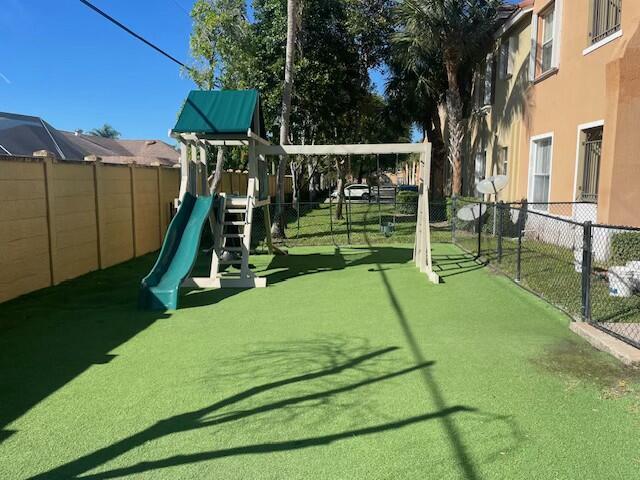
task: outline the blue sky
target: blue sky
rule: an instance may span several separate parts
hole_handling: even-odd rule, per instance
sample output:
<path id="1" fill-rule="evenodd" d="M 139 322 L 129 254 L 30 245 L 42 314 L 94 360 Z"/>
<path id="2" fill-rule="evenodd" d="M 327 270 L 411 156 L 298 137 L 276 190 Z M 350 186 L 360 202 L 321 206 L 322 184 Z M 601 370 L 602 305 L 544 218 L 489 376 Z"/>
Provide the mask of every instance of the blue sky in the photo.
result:
<path id="1" fill-rule="evenodd" d="M 2 34 L 0 45 L 0 111 L 40 116 L 57 128 L 65 130 L 90 129 L 109 123 L 122 133 L 124 138 L 155 138 L 166 139 L 168 130 L 174 125 L 178 108 L 194 84 L 182 74 L 178 66 L 108 22 L 76 0 L 0 0 L 0 30 Z M 191 21 L 187 13 L 192 4 L 192 0 L 94 0 L 94 4 L 183 62 L 188 62 Z M 374 81 L 379 84 L 383 81 L 380 73 L 373 73 Z"/>

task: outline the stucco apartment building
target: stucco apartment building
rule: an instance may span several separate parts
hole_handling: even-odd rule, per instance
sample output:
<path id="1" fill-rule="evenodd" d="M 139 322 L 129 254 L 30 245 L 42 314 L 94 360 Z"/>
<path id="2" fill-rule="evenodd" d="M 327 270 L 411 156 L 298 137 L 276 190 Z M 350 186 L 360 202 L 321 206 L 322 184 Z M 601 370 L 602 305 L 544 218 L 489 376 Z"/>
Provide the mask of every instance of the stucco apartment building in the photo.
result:
<path id="1" fill-rule="evenodd" d="M 612 224 L 640 226 L 640 0 L 530 0 L 522 2 L 497 33 L 495 51 L 487 57 L 485 74 L 475 80 L 475 105 L 466 157 L 469 190 L 483 177 L 494 174 L 507 174 L 510 184 L 500 195 L 500 200 L 540 202 L 535 208 L 560 215 L 560 208 L 543 204 L 550 202 L 580 201 L 590 203 L 588 208 L 580 208 L 579 221 L 589 220 Z"/>

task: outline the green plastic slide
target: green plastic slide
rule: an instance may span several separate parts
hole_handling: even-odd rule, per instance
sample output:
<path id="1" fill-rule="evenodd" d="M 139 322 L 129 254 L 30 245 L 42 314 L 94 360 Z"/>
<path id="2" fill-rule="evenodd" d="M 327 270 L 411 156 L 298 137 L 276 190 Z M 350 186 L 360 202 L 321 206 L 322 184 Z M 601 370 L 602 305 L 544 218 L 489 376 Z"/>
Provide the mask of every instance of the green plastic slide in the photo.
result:
<path id="1" fill-rule="evenodd" d="M 184 279 L 190 274 L 196 260 L 201 236 L 202 228 L 206 225 L 212 204 L 213 197 L 209 196 L 196 197 L 187 192 L 184 197 L 176 215 L 171 222 L 164 239 L 157 261 L 149 274 L 142 280 L 139 301 L 141 308 L 155 310 L 177 310 L 179 288 Z"/>

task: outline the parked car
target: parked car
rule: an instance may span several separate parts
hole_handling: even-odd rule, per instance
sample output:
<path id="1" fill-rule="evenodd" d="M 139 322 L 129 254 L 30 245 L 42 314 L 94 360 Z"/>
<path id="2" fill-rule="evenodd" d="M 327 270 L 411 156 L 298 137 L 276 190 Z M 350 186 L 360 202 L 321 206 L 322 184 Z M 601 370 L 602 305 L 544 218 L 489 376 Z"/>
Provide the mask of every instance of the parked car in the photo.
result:
<path id="1" fill-rule="evenodd" d="M 345 187 L 344 192 L 346 198 L 362 200 L 369 200 L 371 195 L 369 186 L 365 184 L 352 184 Z M 336 190 L 330 195 L 334 198 L 338 198 L 338 190 Z"/>

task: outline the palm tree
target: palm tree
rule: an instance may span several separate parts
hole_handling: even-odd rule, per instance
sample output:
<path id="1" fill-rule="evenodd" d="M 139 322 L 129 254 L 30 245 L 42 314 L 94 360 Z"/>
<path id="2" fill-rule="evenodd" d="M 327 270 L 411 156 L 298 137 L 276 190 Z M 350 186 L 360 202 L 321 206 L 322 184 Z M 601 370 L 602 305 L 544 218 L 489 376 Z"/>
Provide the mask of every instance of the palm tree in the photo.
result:
<path id="1" fill-rule="evenodd" d="M 409 69 L 421 64 L 430 65 L 434 70 L 426 70 L 420 73 L 419 81 L 429 85 L 434 83 L 426 77 L 444 75 L 446 79 L 446 90 L 442 92 L 446 103 L 447 118 L 449 130 L 449 145 L 448 156 L 452 169 L 452 193 L 460 196 L 462 189 L 462 148 L 466 129 L 465 100 L 469 98 L 471 80 L 475 67 L 484 59 L 492 41 L 492 35 L 500 20 L 500 8 L 503 4 L 503 0 L 403 0 L 397 10 L 400 23 L 399 29 L 394 39 L 397 46 L 402 46 L 411 54 L 406 57 Z M 426 57 L 427 61 L 422 61 L 421 57 Z"/>
<path id="2" fill-rule="evenodd" d="M 89 132 L 90 135 L 114 139 L 119 138 L 121 134 L 110 125 L 105 123 L 102 127 L 95 128 Z"/>
<path id="3" fill-rule="evenodd" d="M 294 70 L 294 58 L 298 19 L 297 0 L 287 0 L 287 32 L 284 79 L 281 109 L 280 132 L 280 144 L 283 145 L 289 144 L 291 104 L 293 88 Z M 279 159 L 277 171 L 276 204 L 276 214 L 272 226 L 272 236 L 281 238 L 285 236 L 284 228 L 285 218 L 284 212 L 285 188 L 285 180 L 287 157 L 283 155 Z"/>
<path id="4" fill-rule="evenodd" d="M 438 107 L 444 100 L 447 87 L 447 80 L 442 67 L 441 55 L 428 55 L 423 52 L 414 52 L 412 44 L 404 45 L 400 39 L 394 39 L 388 60 L 389 78 L 385 87 L 385 93 L 388 100 L 388 116 L 398 123 L 417 125 L 426 139 L 432 144 L 432 177 L 431 191 L 434 198 L 442 198 L 445 194 L 445 184 L 446 150 Z"/>

